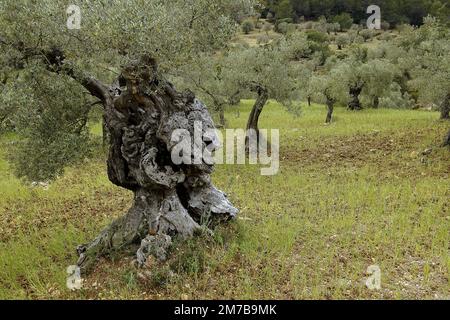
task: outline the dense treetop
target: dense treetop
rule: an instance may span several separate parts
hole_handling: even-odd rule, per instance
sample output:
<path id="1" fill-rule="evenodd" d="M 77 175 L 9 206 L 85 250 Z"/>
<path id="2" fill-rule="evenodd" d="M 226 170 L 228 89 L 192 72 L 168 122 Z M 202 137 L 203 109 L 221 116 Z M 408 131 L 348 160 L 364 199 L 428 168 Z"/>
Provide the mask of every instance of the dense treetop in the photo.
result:
<path id="1" fill-rule="evenodd" d="M 365 22 L 368 16 L 366 12 L 369 5 L 379 5 L 382 12 L 382 19 L 393 25 L 404 23 L 409 23 L 414 25 L 418 25 L 422 24 L 423 18 L 429 14 L 441 18 L 443 22 L 450 20 L 450 2 L 446 0 L 349 0 L 264 0 L 270 12 L 274 13 L 277 19 L 290 18 L 296 20 L 303 17 L 309 20 L 316 19 L 322 16 L 329 18 L 333 18 L 344 13 L 350 13 L 355 23 Z M 265 11 L 265 14 L 269 11 Z"/>

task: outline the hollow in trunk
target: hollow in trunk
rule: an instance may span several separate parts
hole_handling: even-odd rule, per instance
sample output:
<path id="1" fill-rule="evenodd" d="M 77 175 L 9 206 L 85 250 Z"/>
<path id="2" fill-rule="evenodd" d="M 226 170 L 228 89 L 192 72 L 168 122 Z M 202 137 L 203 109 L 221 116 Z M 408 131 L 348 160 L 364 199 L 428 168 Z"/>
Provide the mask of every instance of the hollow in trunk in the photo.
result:
<path id="1" fill-rule="evenodd" d="M 137 262 L 142 266 L 150 254 L 161 260 L 167 259 L 167 250 L 175 237 L 182 239 L 190 238 L 200 230 L 210 230 L 202 223 L 209 222 L 208 226 L 234 218 L 238 211 L 230 202 L 225 194 L 214 187 L 209 176 L 213 171 L 213 166 L 205 162 L 200 155 L 206 148 L 214 149 L 217 144 L 217 137 L 211 135 L 214 124 L 207 109 L 190 91 L 178 92 L 172 85 L 158 74 L 156 64 L 150 57 L 144 57 L 132 63 L 122 71 L 120 79 L 110 88 L 93 89 L 97 96 L 102 98 L 105 109 L 105 121 L 109 134 L 108 178 L 116 185 L 131 190 L 134 194 L 134 202 L 129 212 L 104 229 L 92 242 L 81 245 L 77 249 L 79 256 L 78 264 L 83 273 L 89 271 L 100 257 L 106 256 L 114 252 L 129 250 L 136 252 Z M 189 146 L 195 155 L 199 156 L 200 161 L 191 163 L 193 156 L 176 153 L 186 161 L 175 161 L 173 152 L 179 145 L 173 134 L 180 130 L 188 136 Z M 195 129 L 202 134 L 202 139 L 192 139 Z M 85 84 L 92 86 L 90 77 Z"/>

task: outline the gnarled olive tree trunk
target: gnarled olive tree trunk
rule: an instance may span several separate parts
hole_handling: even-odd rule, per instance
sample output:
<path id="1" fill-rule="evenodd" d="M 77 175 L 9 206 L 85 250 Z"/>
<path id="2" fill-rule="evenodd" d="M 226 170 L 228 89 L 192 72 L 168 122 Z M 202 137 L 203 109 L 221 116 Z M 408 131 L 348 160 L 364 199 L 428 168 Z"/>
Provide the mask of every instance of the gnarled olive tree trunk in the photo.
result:
<path id="1" fill-rule="evenodd" d="M 190 91 L 179 92 L 159 74 L 155 60 L 148 56 L 144 56 L 124 67 L 120 76 L 112 85 L 106 85 L 84 72 L 67 60 L 63 51 L 55 46 L 45 51 L 21 45 L 23 56 L 20 61 L 26 61 L 32 58 L 42 59 L 49 71 L 73 78 L 104 106 L 105 137 L 109 144 L 108 175 L 111 182 L 134 192 L 134 202 L 128 213 L 104 229 L 92 242 L 80 245 L 77 249 L 79 256 L 78 265 L 83 273 L 89 271 L 98 259 L 113 252 L 131 249 L 135 250 L 139 264 L 144 264 L 149 255 L 153 255 L 162 260 L 166 258 L 167 250 L 174 237 L 187 238 L 192 236 L 199 230 L 207 228 L 202 222 L 208 221 L 209 225 L 234 218 L 238 211 L 229 201 L 224 193 L 215 188 L 209 179 L 214 167 L 206 162 L 199 154 L 208 149 L 209 153 L 216 148 L 218 139 L 213 132 L 214 124 L 206 108 Z M 188 160 L 194 158 L 201 161 L 174 161 L 172 155 L 178 144 L 173 139 L 173 133 L 182 129 L 192 151 L 191 155 L 178 155 L 177 160 L 182 156 Z M 200 134 L 200 139 L 195 139 L 194 131 Z"/>
<path id="2" fill-rule="evenodd" d="M 79 258 L 78 263 L 83 273 L 88 271 L 100 257 L 105 256 L 113 252 L 132 249 L 136 251 L 138 264 L 144 264 L 149 254 L 164 261 L 168 249 L 174 237 L 189 238 L 202 228 L 203 221 L 218 222 L 234 218 L 238 211 L 229 201 L 226 195 L 214 187 L 209 179 L 214 167 L 204 162 L 193 164 L 175 164 L 171 154 L 178 141 L 171 140 L 175 130 L 184 130 L 192 136 L 190 148 L 201 152 L 207 147 L 212 150 L 215 146 L 216 137 L 204 135 L 200 142 L 194 139 L 194 127 L 200 123 L 202 128 L 197 128 L 203 135 L 207 130 L 215 128 L 213 122 L 205 106 L 190 92 L 178 93 L 171 84 L 160 77 L 157 71 L 156 64 L 151 58 L 145 57 L 124 69 L 120 78 L 110 88 L 89 77 L 81 79 L 85 87 L 95 96 L 102 100 L 105 110 L 105 122 L 108 130 L 110 147 L 108 161 L 108 176 L 113 183 L 134 192 L 134 203 L 126 215 L 118 219 L 105 229 L 91 242 L 78 247 Z"/>

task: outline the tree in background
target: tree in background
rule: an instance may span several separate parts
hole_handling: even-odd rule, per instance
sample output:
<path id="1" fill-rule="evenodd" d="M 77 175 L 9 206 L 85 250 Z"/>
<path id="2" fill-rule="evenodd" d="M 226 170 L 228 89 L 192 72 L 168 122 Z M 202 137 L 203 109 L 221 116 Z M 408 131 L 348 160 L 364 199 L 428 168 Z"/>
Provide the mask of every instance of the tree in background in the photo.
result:
<path id="1" fill-rule="evenodd" d="M 417 29 L 409 29 L 399 38 L 400 46 L 406 50 L 406 55 L 400 61 L 404 68 L 409 68 L 411 76 L 410 85 L 417 91 L 420 100 L 433 102 L 440 107 L 441 115 L 441 119 L 450 119 L 450 54 L 450 30 L 442 25 L 439 20 L 430 17 L 425 20 L 425 24 L 421 27 Z"/>
<path id="2" fill-rule="evenodd" d="M 350 44 L 350 40 L 349 36 L 345 33 L 341 34 L 339 34 L 336 38 L 336 43 L 338 47 L 338 50 L 341 50 L 346 46 Z"/>
<path id="3" fill-rule="evenodd" d="M 366 21 L 368 17 L 366 11 L 369 5 L 379 5 L 382 11 L 383 20 L 393 27 L 400 24 L 407 23 L 415 25 L 421 25 L 424 17 L 429 14 L 439 18 L 443 21 L 449 21 L 450 11 L 450 2 L 443 0 L 361 0 L 357 1 L 351 0 L 283 0 L 268 0 L 263 2 L 268 9 L 278 15 L 279 6 L 283 2 L 283 8 L 288 6 L 287 1 L 293 9 L 292 15 L 289 18 L 305 17 L 306 20 L 316 20 L 325 15 L 330 21 L 339 22 L 345 31 L 350 27 L 353 21 L 358 24 Z M 336 20 L 332 19 L 337 16 Z M 285 13 L 283 17 L 287 17 Z"/>
<path id="4" fill-rule="evenodd" d="M 245 20 L 242 24 L 241 26 L 242 30 L 245 34 L 249 34 L 250 32 L 254 30 L 254 23 L 250 20 Z"/>
<path id="5" fill-rule="evenodd" d="M 343 61 L 338 61 L 336 65 L 330 72 L 333 78 L 340 79 L 339 82 L 342 91 L 348 92 L 348 108 L 351 110 L 361 110 L 363 107 L 360 100 L 362 94 L 371 97 L 371 103 L 372 107 L 378 107 L 380 97 L 390 86 L 395 76 L 395 68 L 386 60 L 375 59 L 367 61 L 367 51 L 357 49 L 351 57 Z"/>
<path id="6" fill-rule="evenodd" d="M 333 18 L 333 22 L 338 23 L 340 26 L 340 31 L 345 31 L 349 30 L 352 26 L 354 21 L 352 17 L 349 13 L 348 13 L 345 12 L 338 15 L 337 15 Z"/>
<path id="7" fill-rule="evenodd" d="M 339 84 L 339 79 L 329 74 L 323 74 L 321 75 L 316 75 L 312 76 L 309 82 L 308 87 L 309 93 L 313 98 L 317 102 L 326 104 L 327 110 L 327 114 L 325 122 L 328 124 L 332 122 L 332 117 L 335 103 L 339 100 L 343 100 L 341 88 L 338 84 Z"/>
<path id="8" fill-rule="evenodd" d="M 183 80 L 180 86 L 184 85 L 196 89 L 203 101 L 213 109 L 219 116 L 219 122 L 221 127 L 225 127 L 226 123 L 225 114 L 225 107 L 233 105 L 240 100 L 240 96 L 243 90 L 236 81 L 230 81 L 230 77 L 227 68 L 234 63 L 234 55 L 225 54 L 216 55 L 204 55 L 200 56 L 194 61 L 182 70 L 181 75 Z"/>
<path id="9" fill-rule="evenodd" d="M 281 19 L 285 19 L 289 18 L 292 19 L 293 17 L 294 11 L 290 0 L 282 0 L 276 5 L 275 10 L 276 14 L 275 18 L 279 20 Z"/>
<path id="10" fill-rule="evenodd" d="M 257 133 L 259 132 L 259 119 L 262 112 L 269 99 L 275 99 L 289 108 L 294 108 L 294 103 L 298 97 L 296 78 L 294 74 L 297 70 L 289 64 L 285 54 L 278 46 L 267 45 L 265 46 L 238 50 L 234 50 L 229 53 L 228 61 L 230 61 L 230 65 L 224 71 L 224 80 L 230 83 L 234 83 L 236 87 L 244 88 L 257 96 L 248 119 L 246 129 L 253 130 Z"/>
<path id="11" fill-rule="evenodd" d="M 392 84 L 399 71 L 397 70 L 396 66 L 385 59 L 375 59 L 370 61 L 362 66 L 362 72 L 366 75 L 364 76 L 365 82 L 365 89 L 362 93 L 369 98 L 370 104 L 373 108 L 378 108 L 380 104 L 380 100 L 387 92 L 391 88 L 391 84 Z"/>

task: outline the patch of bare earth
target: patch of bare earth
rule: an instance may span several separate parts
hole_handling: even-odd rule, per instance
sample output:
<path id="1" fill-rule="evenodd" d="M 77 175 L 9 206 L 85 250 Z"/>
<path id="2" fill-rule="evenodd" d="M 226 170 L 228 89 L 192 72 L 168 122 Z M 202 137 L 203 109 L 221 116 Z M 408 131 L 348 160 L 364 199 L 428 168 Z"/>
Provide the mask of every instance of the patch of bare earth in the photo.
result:
<path id="1" fill-rule="evenodd" d="M 367 165 L 376 165 L 388 171 L 395 171 L 400 175 L 423 175 L 423 171 L 415 164 L 445 163 L 450 161 L 450 154 L 435 152 L 439 147 L 441 137 L 439 128 L 427 128 L 414 131 L 382 133 L 378 132 L 349 136 L 316 138 L 314 142 L 309 142 L 307 147 L 280 146 L 280 159 L 282 163 L 289 164 L 313 165 L 322 168 L 345 167 L 361 168 Z M 433 174 L 450 174 L 450 165 L 442 166 L 440 170 L 434 170 Z M 427 143 L 433 136 L 433 144 Z"/>

